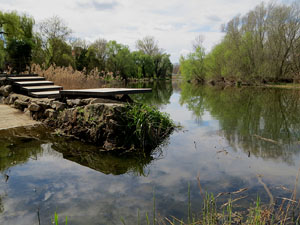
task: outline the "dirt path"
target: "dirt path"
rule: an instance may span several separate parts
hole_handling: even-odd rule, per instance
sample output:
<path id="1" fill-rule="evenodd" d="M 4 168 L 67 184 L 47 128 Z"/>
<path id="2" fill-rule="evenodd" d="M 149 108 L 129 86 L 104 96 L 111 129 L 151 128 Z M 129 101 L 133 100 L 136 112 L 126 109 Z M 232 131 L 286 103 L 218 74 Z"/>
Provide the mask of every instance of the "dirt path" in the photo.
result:
<path id="1" fill-rule="evenodd" d="M 30 116 L 29 116 L 22 112 L 16 109 L 10 107 L 6 105 L 0 104 L 0 130 L 18 127 L 30 126 L 38 124 L 40 124 L 40 123 L 31 119 Z"/>

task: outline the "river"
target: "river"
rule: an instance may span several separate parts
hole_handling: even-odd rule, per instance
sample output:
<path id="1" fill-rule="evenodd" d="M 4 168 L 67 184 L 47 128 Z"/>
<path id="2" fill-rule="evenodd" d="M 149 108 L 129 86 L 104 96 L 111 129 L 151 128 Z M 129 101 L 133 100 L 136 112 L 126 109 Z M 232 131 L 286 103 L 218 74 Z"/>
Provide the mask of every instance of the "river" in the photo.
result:
<path id="1" fill-rule="evenodd" d="M 234 209 L 245 210 L 256 201 L 258 194 L 264 206 L 273 203 L 280 204 L 283 197 L 290 198 L 295 185 L 296 178 L 300 164 L 300 91 L 270 88 L 237 88 L 229 87 L 225 88 L 202 86 L 195 87 L 175 81 L 132 85 L 136 87 L 153 87 L 153 93 L 133 96 L 136 100 L 156 106 L 162 111 L 168 113 L 173 120 L 184 128 L 172 133 L 166 141 L 150 155 L 140 155 L 128 154 L 118 155 L 102 153 L 96 153 L 96 147 L 61 137 L 49 138 L 49 134 L 43 128 L 27 129 L 23 128 L 0 132 L 0 170 L 2 175 L 0 179 L 0 224 L 10 225 L 23 224 L 50 224 L 56 211 L 61 222 L 68 216 L 68 224 L 74 225 L 91 224 L 122 224 L 122 219 L 128 224 L 137 224 L 138 214 L 144 222 L 147 211 L 151 220 L 155 197 L 156 215 L 158 220 L 168 216 L 174 216 L 179 219 L 187 217 L 188 207 L 188 186 L 190 186 L 192 213 L 197 214 L 201 208 L 203 194 L 208 193 L 214 194 L 232 192 L 245 188 L 243 192 L 231 195 L 232 199 L 242 198 L 233 204 Z M 217 201 L 219 207 L 228 200 L 229 194 L 223 194 Z"/>

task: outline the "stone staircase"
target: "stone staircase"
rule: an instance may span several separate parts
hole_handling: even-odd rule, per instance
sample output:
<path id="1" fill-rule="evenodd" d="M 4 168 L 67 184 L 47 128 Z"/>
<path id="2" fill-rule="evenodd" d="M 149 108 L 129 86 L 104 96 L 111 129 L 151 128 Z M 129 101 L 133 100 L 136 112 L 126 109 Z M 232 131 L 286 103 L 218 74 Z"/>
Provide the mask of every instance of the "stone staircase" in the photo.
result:
<path id="1" fill-rule="evenodd" d="M 36 74 L 1 74 L 1 77 L 6 77 L 6 78 L 10 83 L 13 87 L 14 91 L 23 94 L 33 97 L 40 98 L 56 98 L 60 96 L 60 90 L 63 90 L 63 87 L 61 86 L 54 85 L 54 82 L 50 81 L 46 81 L 45 77 L 41 77 Z"/>

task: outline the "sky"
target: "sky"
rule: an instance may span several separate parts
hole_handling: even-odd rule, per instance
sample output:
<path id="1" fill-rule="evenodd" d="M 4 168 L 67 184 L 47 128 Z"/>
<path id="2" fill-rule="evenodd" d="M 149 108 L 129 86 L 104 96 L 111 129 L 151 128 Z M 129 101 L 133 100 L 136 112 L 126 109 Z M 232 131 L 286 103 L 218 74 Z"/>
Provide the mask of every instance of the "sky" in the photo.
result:
<path id="1" fill-rule="evenodd" d="M 204 40 L 203 44 L 207 52 L 222 39 L 221 25 L 226 23 L 236 15 L 243 15 L 262 2 L 269 2 L 260 0 L 150 0 L 54 0 L 0 0 L 0 11 L 11 11 L 13 10 L 33 16 L 37 24 L 46 19 L 54 16 L 58 16 L 71 28 L 73 32 L 72 36 L 91 42 L 99 38 L 103 38 L 107 40 L 115 40 L 118 42 L 129 46 L 131 50 L 135 50 L 135 42 L 140 39 L 146 36 L 153 36 L 158 42 L 160 48 L 164 49 L 170 56 L 172 63 L 178 62 L 180 55 L 185 55 L 192 51 L 192 43 L 196 36 L 200 35 L 204 36 Z M 291 0 L 276 0 L 280 3 L 287 3 Z"/>

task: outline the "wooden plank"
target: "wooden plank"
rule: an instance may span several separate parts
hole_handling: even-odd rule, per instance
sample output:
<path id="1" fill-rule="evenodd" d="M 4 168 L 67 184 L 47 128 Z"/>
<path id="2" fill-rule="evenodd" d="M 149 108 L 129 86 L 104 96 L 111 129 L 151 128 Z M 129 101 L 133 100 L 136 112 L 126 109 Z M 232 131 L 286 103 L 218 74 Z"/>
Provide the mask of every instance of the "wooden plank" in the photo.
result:
<path id="1" fill-rule="evenodd" d="M 46 79 L 43 77 L 8 77 L 7 79 L 11 81 L 17 82 L 26 81 L 43 81 Z"/>
<path id="2" fill-rule="evenodd" d="M 50 81 L 28 81 L 24 82 L 15 82 L 14 84 L 25 87 L 26 86 L 41 86 L 50 85 L 54 85 L 54 82 Z"/>
<path id="3" fill-rule="evenodd" d="M 129 94 L 134 94 L 147 93 L 152 92 L 152 89 L 150 88 L 99 88 L 95 89 L 88 89 L 68 90 L 61 90 L 60 93 L 62 97 L 96 97 L 111 96 L 124 94 L 128 95 Z"/>
<path id="4" fill-rule="evenodd" d="M 47 91 L 45 92 L 32 92 L 31 91 L 30 96 L 38 98 L 56 98 L 60 97 L 60 95 L 59 91 Z"/>
<path id="5" fill-rule="evenodd" d="M 48 91 L 61 90 L 64 88 L 61 86 L 52 85 L 48 85 L 46 86 L 34 86 L 22 87 L 22 89 L 30 92 L 39 92 Z"/>

